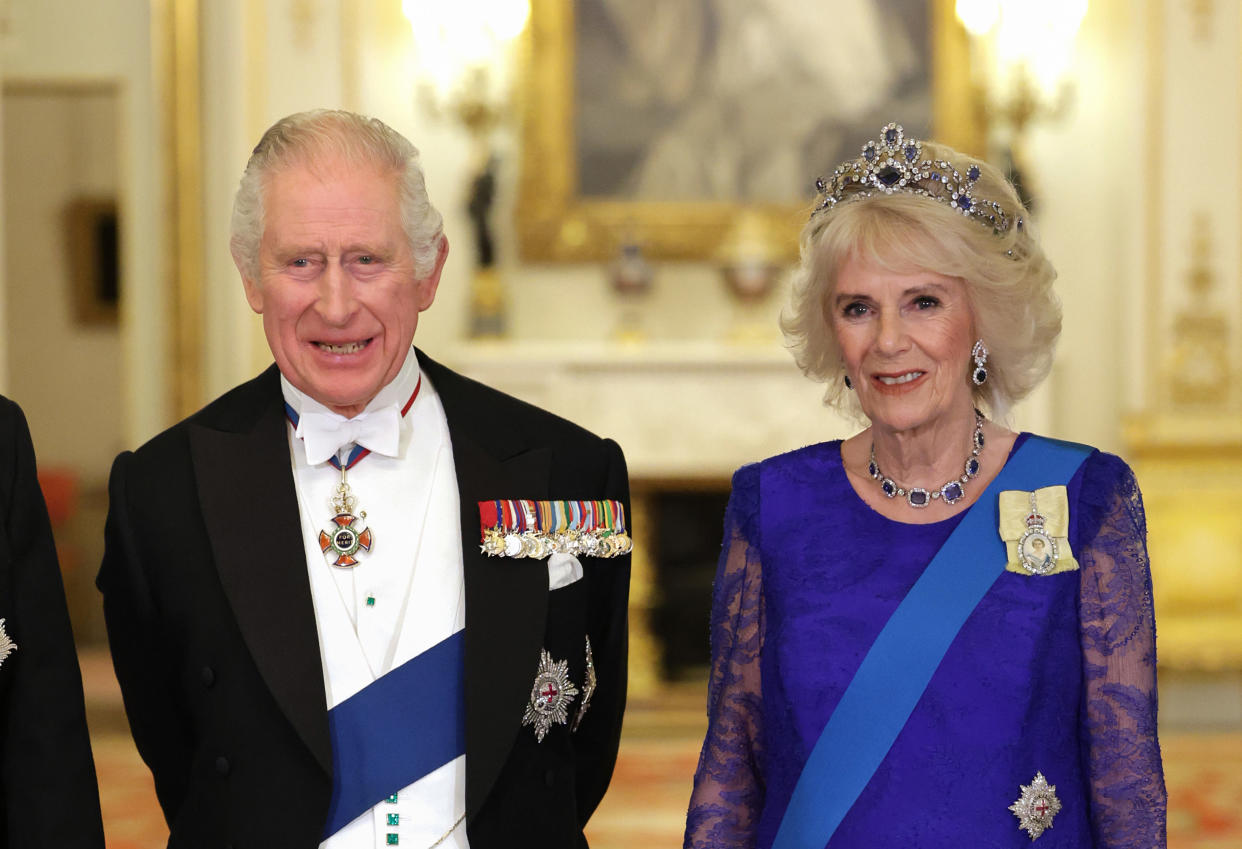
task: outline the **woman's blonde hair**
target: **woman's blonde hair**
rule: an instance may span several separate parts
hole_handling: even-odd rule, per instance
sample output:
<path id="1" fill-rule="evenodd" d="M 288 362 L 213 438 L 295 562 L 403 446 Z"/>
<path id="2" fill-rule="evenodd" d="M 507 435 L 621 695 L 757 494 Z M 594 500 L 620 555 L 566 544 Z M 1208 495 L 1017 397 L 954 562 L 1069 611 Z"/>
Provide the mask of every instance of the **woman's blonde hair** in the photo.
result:
<path id="1" fill-rule="evenodd" d="M 839 271 L 851 256 L 890 272 L 928 271 L 964 280 L 976 331 L 989 351 L 986 383 L 972 387 L 976 405 L 1003 420 L 1013 404 L 1031 392 L 1048 375 L 1061 325 L 1061 305 L 1051 286 L 1057 273 L 1039 245 L 1028 215 L 1011 183 L 994 167 L 938 143 L 922 142 L 923 158 L 948 161 L 960 174 L 977 165 L 980 175 L 970 191 L 973 198 L 999 203 L 1013 223 L 1001 233 L 952 207 L 948 201 L 907 191 L 859 193 L 812 214 L 800 237 L 800 262 L 791 275 L 791 298 L 781 317 L 781 328 L 798 365 L 808 377 L 828 383 L 824 402 L 851 416 L 863 418 L 856 396 L 844 386 L 845 368 L 831 321 L 829 302 Z"/>

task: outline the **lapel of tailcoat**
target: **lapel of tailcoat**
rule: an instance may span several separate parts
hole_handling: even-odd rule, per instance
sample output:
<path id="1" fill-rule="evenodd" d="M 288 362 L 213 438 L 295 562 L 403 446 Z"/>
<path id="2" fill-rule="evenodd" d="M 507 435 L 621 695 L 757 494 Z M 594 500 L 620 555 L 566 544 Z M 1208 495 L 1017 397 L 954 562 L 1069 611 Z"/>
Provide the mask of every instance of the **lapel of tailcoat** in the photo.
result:
<path id="1" fill-rule="evenodd" d="M 253 419 L 242 416 L 220 428 L 196 422 L 190 429 L 190 442 L 201 507 L 217 570 L 242 634 L 259 671 L 282 711 L 328 775 L 332 774 L 332 760 L 318 632 L 308 575 L 286 431 L 286 420 L 277 369 L 273 366 L 253 383 L 257 402 L 246 412 L 255 411 Z"/>
<path id="2" fill-rule="evenodd" d="M 481 552 L 478 501 L 499 499 L 548 499 L 551 452 L 546 446 L 533 447 L 514 421 L 498 420 L 484 388 L 440 366 L 419 351 L 419 361 L 439 393 L 448 422 L 460 497 L 466 607 L 465 652 L 466 752 L 466 809 L 468 820 L 475 818 L 498 777 L 516 738 L 538 666 L 547 616 L 548 573 L 546 561 L 487 557 Z"/>
<path id="3" fill-rule="evenodd" d="M 255 384 L 262 402 L 257 416 L 228 427 L 192 426 L 190 441 L 203 515 L 224 590 L 259 671 L 291 724 L 330 776 L 332 762 L 318 633 L 306 565 L 277 370 L 273 366 Z M 484 397 L 485 389 L 448 370 L 419 352 L 420 363 L 439 392 L 448 422 L 460 497 L 466 610 L 465 661 L 467 775 L 466 800 L 468 819 L 476 816 L 501 771 L 516 738 L 537 667 L 546 626 L 548 577 L 545 561 L 485 557 L 480 548 L 478 501 L 500 498 L 548 499 L 550 450 L 516 435 L 508 422 L 496 420 Z"/>

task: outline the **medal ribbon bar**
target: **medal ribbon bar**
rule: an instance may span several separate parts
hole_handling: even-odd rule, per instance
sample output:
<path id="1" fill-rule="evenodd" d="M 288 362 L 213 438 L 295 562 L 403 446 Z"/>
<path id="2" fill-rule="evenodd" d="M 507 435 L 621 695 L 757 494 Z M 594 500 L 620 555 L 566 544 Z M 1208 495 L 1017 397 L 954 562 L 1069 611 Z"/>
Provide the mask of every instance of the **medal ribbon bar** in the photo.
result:
<path id="1" fill-rule="evenodd" d="M 479 502 L 482 551 L 491 556 L 528 557 L 541 559 L 555 553 L 601 557 L 615 557 L 628 553 L 633 546 L 626 529 L 623 503 L 615 500 L 576 500 L 542 501 L 518 499 L 497 499 Z"/>

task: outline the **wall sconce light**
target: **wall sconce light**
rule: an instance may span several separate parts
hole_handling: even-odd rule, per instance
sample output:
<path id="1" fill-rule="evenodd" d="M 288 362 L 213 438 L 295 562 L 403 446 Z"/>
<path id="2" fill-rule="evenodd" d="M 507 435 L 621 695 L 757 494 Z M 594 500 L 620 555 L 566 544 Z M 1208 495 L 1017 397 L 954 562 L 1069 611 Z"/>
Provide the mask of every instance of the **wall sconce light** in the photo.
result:
<path id="1" fill-rule="evenodd" d="M 1035 121 L 1055 121 L 1065 116 L 1073 99 L 1073 87 L 1069 77 L 1075 38 L 1087 11 L 1088 0 L 956 0 L 956 15 L 971 37 L 972 64 L 984 124 L 995 131 L 993 139 L 1010 159 L 1011 175 L 1029 206 L 1030 198 L 1022 182 L 1022 144 L 1029 125 Z"/>
<path id="2" fill-rule="evenodd" d="M 475 232 L 477 266 L 471 288 L 470 335 L 474 337 L 501 337 L 505 331 L 504 297 L 495 262 L 495 242 L 489 219 L 496 190 L 496 158 L 492 132 L 509 114 L 510 98 L 507 83 L 513 76 L 518 42 L 531 12 L 528 0 L 402 0 L 402 10 L 411 27 L 420 67 L 419 94 L 430 113 L 452 117 L 468 131 L 473 145 L 468 210 Z"/>

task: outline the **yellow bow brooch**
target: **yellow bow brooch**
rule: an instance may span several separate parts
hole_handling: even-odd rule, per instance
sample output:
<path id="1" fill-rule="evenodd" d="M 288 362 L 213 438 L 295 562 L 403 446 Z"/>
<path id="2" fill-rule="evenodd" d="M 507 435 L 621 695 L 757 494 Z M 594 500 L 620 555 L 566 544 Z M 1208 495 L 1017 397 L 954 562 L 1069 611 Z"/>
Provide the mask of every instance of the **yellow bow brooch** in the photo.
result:
<path id="1" fill-rule="evenodd" d="M 1007 557 L 1006 570 L 1024 575 L 1050 575 L 1079 569 L 1068 540 L 1069 514 L 1066 486 L 1058 485 L 1030 491 L 1002 491 L 999 496 L 999 533 L 1006 546 Z"/>

